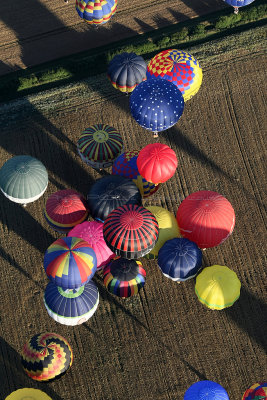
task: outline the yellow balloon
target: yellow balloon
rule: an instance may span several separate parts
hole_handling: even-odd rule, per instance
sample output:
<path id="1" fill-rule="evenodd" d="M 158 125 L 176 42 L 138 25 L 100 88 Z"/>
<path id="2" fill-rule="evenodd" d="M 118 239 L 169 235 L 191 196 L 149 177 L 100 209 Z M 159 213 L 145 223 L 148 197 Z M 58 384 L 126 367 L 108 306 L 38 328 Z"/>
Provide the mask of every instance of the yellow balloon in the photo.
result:
<path id="1" fill-rule="evenodd" d="M 166 241 L 177 237 L 181 237 L 179 229 L 176 218 L 175 218 L 174 214 L 163 208 L 158 206 L 150 206 L 146 208 L 156 217 L 159 227 L 159 236 L 155 246 L 152 251 L 145 256 L 150 259 L 154 259 L 158 258 L 158 253 L 160 249 Z"/>
<path id="2" fill-rule="evenodd" d="M 22 388 L 24 389 L 19 389 L 13 392 L 9 395 L 7 396 L 5 400 L 53 400 L 47 394 L 40 390 L 31 388 Z"/>
<path id="3" fill-rule="evenodd" d="M 199 301 L 206 306 L 211 309 L 220 310 L 232 306 L 236 300 L 240 297 L 240 293 L 241 283 L 237 276 L 235 272 L 228 268 L 227 266 L 214 265 L 209 267 L 204 268 L 201 273 L 197 276 L 196 281 L 195 288 L 195 292 L 198 297 Z"/>

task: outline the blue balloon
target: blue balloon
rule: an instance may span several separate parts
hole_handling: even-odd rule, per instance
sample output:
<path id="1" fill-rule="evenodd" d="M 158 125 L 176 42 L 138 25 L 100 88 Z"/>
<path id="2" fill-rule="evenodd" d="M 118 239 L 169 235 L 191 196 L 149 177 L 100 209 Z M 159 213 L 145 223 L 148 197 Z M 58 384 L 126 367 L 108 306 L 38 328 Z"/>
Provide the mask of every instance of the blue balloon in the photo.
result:
<path id="1" fill-rule="evenodd" d="M 137 86 L 131 95 L 130 100 L 130 110 L 133 117 L 141 126 L 148 130 L 155 132 L 163 131 L 169 128 L 178 122 L 184 110 L 184 99 L 182 94 L 178 88 L 171 82 L 158 78 L 152 78 L 141 83 Z"/>
<path id="2" fill-rule="evenodd" d="M 159 251 L 158 256 L 158 265 L 162 271 L 164 275 L 171 279 L 175 281 L 184 281 L 191 278 L 195 276 L 202 265 L 202 253 L 196 244 L 196 243 L 185 238 L 174 238 L 165 242 Z"/>
<path id="3" fill-rule="evenodd" d="M 184 398 L 184 400 L 230 400 L 226 391 L 222 386 L 215 382 L 207 380 L 204 381 L 200 381 L 195 383 L 189 387 L 185 393 Z"/>
<path id="4" fill-rule="evenodd" d="M 132 92 L 136 86 L 146 79 L 146 70 L 147 66 L 145 61 L 143 57 L 139 56 L 134 53 L 123 52 L 123 53 L 117 55 L 110 61 L 107 74 L 113 86 L 123 92 Z"/>
<path id="5" fill-rule="evenodd" d="M 224 0 L 226 3 L 234 7 L 242 7 L 250 4 L 255 0 Z"/>

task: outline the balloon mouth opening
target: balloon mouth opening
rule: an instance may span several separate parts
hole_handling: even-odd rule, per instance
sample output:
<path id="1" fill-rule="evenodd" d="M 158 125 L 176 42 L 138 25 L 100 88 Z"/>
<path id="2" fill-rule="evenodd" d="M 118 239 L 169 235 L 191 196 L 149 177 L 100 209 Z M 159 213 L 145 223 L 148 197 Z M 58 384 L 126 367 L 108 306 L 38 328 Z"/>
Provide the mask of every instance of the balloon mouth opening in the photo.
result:
<path id="1" fill-rule="evenodd" d="M 103 142 L 107 141 L 109 137 L 108 133 L 102 130 L 98 130 L 100 131 L 96 131 L 93 135 L 93 138 L 95 141 L 103 143 Z"/>
<path id="2" fill-rule="evenodd" d="M 135 230 L 139 228 L 143 225 L 143 216 L 136 212 L 130 212 L 123 214 L 120 218 L 120 222 L 126 229 L 130 229 Z"/>
<path id="3" fill-rule="evenodd" d="M 30 169 L 28 165 L 25 163 L 17 165 L 15 169 L 17 173 L 18 172 L 20 174 L 26 174 L 28 173 Z"/>

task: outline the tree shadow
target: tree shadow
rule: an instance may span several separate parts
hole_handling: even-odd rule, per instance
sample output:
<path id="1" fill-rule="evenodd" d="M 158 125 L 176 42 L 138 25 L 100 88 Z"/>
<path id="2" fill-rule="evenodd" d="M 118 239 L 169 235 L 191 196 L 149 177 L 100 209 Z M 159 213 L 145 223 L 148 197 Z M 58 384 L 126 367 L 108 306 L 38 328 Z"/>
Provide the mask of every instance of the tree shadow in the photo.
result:
<path id="1" fill-rule="evenodd" d="M 11 347 L 1 336 L 0 339 L 0 365 L 1 387 L 1 400 L 3 400 L 11 393 L 16 390 L 24 388 L 29 387 L 41 390 L 44 392 L 54 400 L 63 400 L 50 386 L 49 388 L 49 383 L 40 383 L 33 380 L 28 377 L 24 372 L 21 362 L 21 357 L 16 350 Z"/>

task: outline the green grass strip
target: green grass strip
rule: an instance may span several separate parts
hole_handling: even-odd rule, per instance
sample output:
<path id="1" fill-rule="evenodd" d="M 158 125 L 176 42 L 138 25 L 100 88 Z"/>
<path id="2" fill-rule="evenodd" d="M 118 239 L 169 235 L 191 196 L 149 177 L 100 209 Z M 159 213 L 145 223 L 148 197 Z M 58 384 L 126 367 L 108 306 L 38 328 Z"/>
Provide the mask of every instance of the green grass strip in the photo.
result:
<path id="1" fill-rule="evenodd" d="M 63 58 L 31 68 L 14 72 L 0 77 L 0 101 L 3 102 L 40 91 L 46 89 L 50 89 L 57 86 L 75 81 L 102 73 L 107 70 L 109 61 L 117 54 L 124 52 L 133 52 L 147 59 L 151 58 L 160 51 L 167 48 L 177 48 L 181 49 L 200 44 L 216 39 L 222 38 L 234 33 L 238 33 L 255 27 L 265 25 L 267 20 L 267 3 L 263 0 L 257 0 L 257 2 L 242 8 L 237 15 L 233 13 L 232 6 L 224 10 L 152 31 L 148 33 L 129 38 L 109 45 Z"/>

